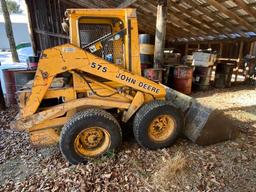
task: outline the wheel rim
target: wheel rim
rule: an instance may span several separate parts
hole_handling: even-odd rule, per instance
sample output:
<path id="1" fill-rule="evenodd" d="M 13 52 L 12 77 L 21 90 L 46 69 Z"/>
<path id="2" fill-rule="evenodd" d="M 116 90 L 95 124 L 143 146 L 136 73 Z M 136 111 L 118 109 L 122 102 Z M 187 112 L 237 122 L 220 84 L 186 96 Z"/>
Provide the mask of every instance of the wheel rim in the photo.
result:
<path id="1" fill-rule="evenodd" d="M 161 142 L 162 142 L 168 139 L 172 134 L 175 128 L 176 124 L 175 120 L 169 115 L 159 115 L 150 123 L 148 131 L 149 138 L 154 141 Z"/>
<path id="2" fill-rule="evenodd" d="M 98 156 L 102 154 L 106 151 L 107 151 L 109 147 L 111 142 L 110 139 L 110 134 L 104 129 L 100 127 L 91 127 L 83 130 L 78 134 L 75 140 L 74 145 L 76 152 L 83 156 L 93 157 L 94 156 Z"/>

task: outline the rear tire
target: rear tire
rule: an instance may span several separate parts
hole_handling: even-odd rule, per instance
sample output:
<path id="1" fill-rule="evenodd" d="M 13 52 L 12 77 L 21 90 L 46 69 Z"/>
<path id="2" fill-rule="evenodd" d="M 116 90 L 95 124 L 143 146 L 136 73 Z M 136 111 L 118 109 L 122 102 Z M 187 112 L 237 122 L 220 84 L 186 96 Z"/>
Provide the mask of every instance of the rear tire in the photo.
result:
<path id="1" fill-rule="evenodd" d="M 104 110 L 95 108 L 92 108 L 78 113 L 65 124 L 61 132 L 60 141 L 60 149 L 64 157 L 68 161 L 72 164 L 85 163 L 89 159 L 96 158 L 103 155 L 107 152 L 115 150 L 121 143 L 122 139 L 122 134 L 120 126 L 115 118 L 109 113 Z"/>
<path id="2" fill-rule="evenodd" d="M 135 138 L 140 145 L 146 148 L 151 149 L 156 149 L 168 147 L 175 142 L 181 131 L 184 123 L 183 116 L 180 111 L 167 102 L 158 100 L 154 100 L 142 106 L 136 114 L 133 123 L 133 130 Z"/>

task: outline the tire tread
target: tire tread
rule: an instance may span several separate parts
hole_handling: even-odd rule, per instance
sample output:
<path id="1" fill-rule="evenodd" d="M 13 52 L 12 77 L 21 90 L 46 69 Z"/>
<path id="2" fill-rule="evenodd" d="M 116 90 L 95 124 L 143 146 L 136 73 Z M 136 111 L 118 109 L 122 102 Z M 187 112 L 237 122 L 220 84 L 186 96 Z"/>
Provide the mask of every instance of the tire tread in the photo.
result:
<path id="1" fill-rule="evenodd" d="M 64 146 L 64 139 L 62 138 L 65 138 L 71 135 L 73 131 L 72 127 L 76 124 L 76 122 L 89 117 L 96 117 L 95 120 L 103 118 L 108 119 L 108 120 L 113 122 L 118 128 L 119 133 L 117 134 L 120 134 L 122 139 L 122 131 L 120 126 L 117 120 L 111 114 L 106 111 L 102 109 L 96 108 L 90 108 L 83 111 L 81 111 L 77 113 L 66 123 L 62 129 L 60 136 L 60 148 L 61 152 L 65 158 L 67 160 L 73 164 L 78 164 L 85 160 L 82 158 L 79 160 L 75 159 L 70 156 L 67 158 L 65 155 L 64 148 L 61 146 Z"/>
<path id="2" fill-rule="evenodd" d="M 151 111 L 163 106 L 168 106 L 174 110 L 175 110 L 175 112 L 179 117 L 182 117 L 181 112 L 172 105 L 172 104 L 165 101 L 158 100 L 154 100 L 142 106 L 136 114 L 133 123 L 133 128 L 134 136 L 139 145 L 143 146 L 143 147 L 151 149 L 156 149 L 161 148 L 163 147 L 150 146 L 143 141 L 143 138 L 147 136 L 141 134 L 141 125 L 143 121 L 146 117 Z M 182 128 L 178 128 L 177 131 L 177 135 L 180 133 L 181 129 Z M 183 127 L 183 120 L 182 122 L 181 121 Z M 183 118 L 179 119 L 181 120 Z"/>

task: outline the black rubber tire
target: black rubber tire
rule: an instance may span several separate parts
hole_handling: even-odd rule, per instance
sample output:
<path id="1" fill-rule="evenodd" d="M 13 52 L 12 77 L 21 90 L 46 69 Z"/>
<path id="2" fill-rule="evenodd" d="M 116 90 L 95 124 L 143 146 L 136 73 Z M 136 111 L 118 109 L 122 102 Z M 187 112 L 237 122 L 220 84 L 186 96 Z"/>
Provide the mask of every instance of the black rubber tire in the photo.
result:
<path id="1" fill-rule="evenodd" d="M 137 142 L 143 147 L 154 150 L 157 149 L 168 147 L 175 142 L 179 135 L 183 127 L 184 123 L 184 119 L 182 113 L 177 109 L 173 106 L 165 101 L 155 100 L 154 100 L 142 106 L 136 114 L 133 123 L 133 130 L 134 136 Z M 176 125 L 172 134 L 165 140 L 161 142 L 154 141 L 150 138 L 148 134 L 148 130 L 149 126 L 153 119 L 160 115 L 170 115 L 175 120 L 176 124 Z"/>
<path id="2" fill-rule="evenodd" d="M 71 163 L 71 164 L 86 163 L 88 159 L 93 159 L 90 157 L 82 156 L 75 151 L 74 144 L 75 139 L 80 132 L 84 129 L 94 126 L 98 126 L 104 129 L 109 133 L 111 142 L 108 150 L 98 156 L 105 155 L 107 151 L 113 151 L 121 144 L 122 140 L 122 132 L 119 124 L 115 118 L 109 113 L 104 110 L 96 108 L 91 108 L 83 111 L 79 112 L 65 124 L 61 132 L 60 141 L 60 149 L 65 159 Z M 95 157 L 96 158 L 99 156 Z"/>

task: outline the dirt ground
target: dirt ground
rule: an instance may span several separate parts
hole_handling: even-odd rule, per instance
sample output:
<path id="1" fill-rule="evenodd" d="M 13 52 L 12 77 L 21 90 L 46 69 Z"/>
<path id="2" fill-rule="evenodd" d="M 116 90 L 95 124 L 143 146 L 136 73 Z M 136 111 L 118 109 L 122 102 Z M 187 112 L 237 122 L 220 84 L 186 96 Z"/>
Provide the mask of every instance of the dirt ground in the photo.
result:
<path id="1" fill-rule="evenodd" d="M 0 114 L 0 191 L 118 191 L 215 191 L 226 191 L 239 192 L 256 191 L 256 88 L 251 86 L 238 86 L 238 87 L 226 89 L 214 89 L 210 91 L 192 94 L 201 102 L 205 104 L 214 106 L 225 111 L 225 114 L 235 121 L 237 129 L 240 129 L 240 135 L 234 140 L 228 141 L 205 147 L 199 146 L 184 138 L 179 139 L 174 145 L 169 148 L 156 151 L 152 151 L 146 150 L 137 145 L 133 138 L 125 138 L 123 144 L 117 153 L 110 154 L 106 157 L 96 160 L 85 165 L 70 165 L 63 159 L 57 146 L 49 148 L 37 149 L 30 145 L 27 134 L 18 132 L 9 128 L 9 123 L 14 117 L 18 110 L 14 107 Z"/>

